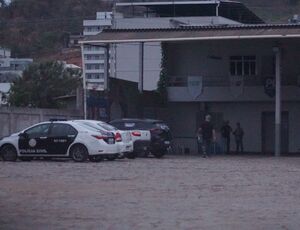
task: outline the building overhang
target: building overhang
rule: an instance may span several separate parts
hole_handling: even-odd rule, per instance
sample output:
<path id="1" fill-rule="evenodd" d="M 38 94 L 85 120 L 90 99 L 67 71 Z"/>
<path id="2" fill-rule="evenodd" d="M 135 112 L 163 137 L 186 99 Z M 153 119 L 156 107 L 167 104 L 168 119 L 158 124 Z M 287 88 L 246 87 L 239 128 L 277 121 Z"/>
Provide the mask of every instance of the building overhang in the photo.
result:
<path id="1" fill-rule="evenodd" d="M 83 44 L 91 44 L 95 45 L 117 43 L 155 42 L 172 42 L 210 40 L 225 40 L 258 39 L 273 39 L 296 38 L 300 38 L 300 24 L 262 24 L 246 25 L 242 24 L 240 25 L 225 25 L 203 26 L 193 26 L 177 28 L 155 29 L 108 29 L 96 35 L 87 37 L 79 43 Z"/>
<path id="2" fill-rule="evenodd" d="M 134 9 L 135 7 L 140 8 L 140 7 L 148 9 L 148 11 L 154 12 L 163 17 L 167 16 L 167 15 L 175 17 L 182 16 L 213 16 L 218 10 L 219 15 L 229 19 L 237 21 L 248 24 L 255 23 L 255 24 L 264 23 L 264 21 L 242 3 L 238 1 L 226 0 L 192 0 L 188 1 L 176 0 L 177 1 L 172 0 L 166 1 L 135 1 L 119 2 L 115 4 L 119 11 L 121 8 Z"/>

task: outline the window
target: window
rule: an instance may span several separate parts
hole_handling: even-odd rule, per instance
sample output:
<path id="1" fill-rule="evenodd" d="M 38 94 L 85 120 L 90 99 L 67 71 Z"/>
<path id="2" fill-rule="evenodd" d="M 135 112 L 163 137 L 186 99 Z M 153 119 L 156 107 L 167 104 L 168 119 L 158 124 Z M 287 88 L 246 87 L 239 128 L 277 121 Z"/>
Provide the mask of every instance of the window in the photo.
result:
<path id="1" fill-rule="evenodd" d="M 86 64 L 85 67 L 87 70 L 96 70 L 103 69 L 104 68 L 104 64 L 102 63 L 98 64 Z"/>
<path id="2" fill-rule="evenodd" d="M 72 126 L 64 124 L 53 124 L 51 131 L 51 132 L 50 136 L 55 137 L 59 137 L 71 135 L 76 135 L 77 133 L 77 132 Z"/>
<path id="3" fill-rule="evenodd" d="M 234 76 L 249 76 L 256 75 L 256 56 L 231 56 L 230 59 L 230 74 Z"/>
<path id="4" fill-rule="evenodd" d="M 106 130 L 111 131 L 115 131 L 118 130 L 114 127 L 108 124 L 104 123 L 98 123 L 99 126 Z"/>
<path id="5" fill-rule="evenodd" d="M 104 79 L 104 73 L 87 73 L 86 75 L 86 79 Z"/>
<path id="6" fill-rule="evenodd" d="M 25 132 L 28 136 L 28 138 L 34 138 L 47 136 L 50 125 L 51 124 L 40 124 L 42 125 L 38 125 L 27 130 Z"/>

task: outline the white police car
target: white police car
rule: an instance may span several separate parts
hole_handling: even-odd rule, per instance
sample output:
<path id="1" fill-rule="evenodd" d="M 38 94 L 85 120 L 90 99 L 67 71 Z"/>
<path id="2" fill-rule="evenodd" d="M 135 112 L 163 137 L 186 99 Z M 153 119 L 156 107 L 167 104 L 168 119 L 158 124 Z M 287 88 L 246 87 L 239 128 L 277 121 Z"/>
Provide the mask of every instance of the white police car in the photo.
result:
<path id="1" fill-rule="evenodd" d="M 116 143 L 119 149 L 120 156 L 122 157 L 126 157 L 130 159 L 136 158 L 135 157 L 135 153 L 133 153 L 133 142 L 130 131 L 125 131 L 119 130 L 113 126 L 104 122 L 100 121 L 92 120 L 75 120 L 73 121 L 96 129 L 100 132 L 110 132 L 114 133 Z"/>
<path id="2" fill-rule="evenodd" d="M 104 132 L 100 133 L 95 129 L 86 127 L 71 121 L 52 121 L 50 122 L 43 122 L 32 126 L 18 133 L 12 134 L 11 136 L 5 137 L 0 140 L 0 155 L 4 161 L 16 161 L 18 158 L 22 160 L 29 160 L 35 157 L 44 157 L 48 158 L 57 157 L 70 157 L 77 162 L 82 162 L 88 160 L 97 162 L 103 159 L 108 159 L 117 156 L 119 151 L 115 141 L 114 134 L 109 132 Z"/>

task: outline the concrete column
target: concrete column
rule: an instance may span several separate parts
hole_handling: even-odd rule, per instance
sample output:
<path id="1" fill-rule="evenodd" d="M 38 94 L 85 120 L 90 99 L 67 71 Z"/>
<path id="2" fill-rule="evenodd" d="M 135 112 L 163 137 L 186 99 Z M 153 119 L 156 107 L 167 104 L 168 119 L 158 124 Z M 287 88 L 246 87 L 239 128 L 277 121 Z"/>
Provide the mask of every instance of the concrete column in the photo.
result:
<path id="1" fill-rule="evenodd" d="M 143 91 L 144 74 L 144 42 L 140 42 L 139 47 L 139 76 L 138 89 L 141 94 Z"/>
<path id="2" fill-rule="evenodd" d="M 110 46 L 108 43 L 105 47 L 106 58 L 105 65 L 105 74 L 104 89 L 108 91 L 109 91 L 109 85 L 110 69 Z"/>
<path id="3" fill-rule="evenodd" d="M 281 52 L 280 48 L 276 47 L 274 47 L 273 50 L 276 56 L 276 68 L 275 72 L 276 76 L 275 78 L 276 82 L 275 90 L 276 88 L 275 105 L 275 156 L 277 157 L 281 155 L 281 67 L 280 69 L 281 61 Z"/>
<path id="4" fill-rule="evenodd" d="M 87 99 L 86 82 L 85 66 L 84 51 L 84 44 L 81 44 L 82 63 L 82 79 L 83 83 L 82 81 L 83 87 L 83 109 L 84 119 L 87 119 Z"/>

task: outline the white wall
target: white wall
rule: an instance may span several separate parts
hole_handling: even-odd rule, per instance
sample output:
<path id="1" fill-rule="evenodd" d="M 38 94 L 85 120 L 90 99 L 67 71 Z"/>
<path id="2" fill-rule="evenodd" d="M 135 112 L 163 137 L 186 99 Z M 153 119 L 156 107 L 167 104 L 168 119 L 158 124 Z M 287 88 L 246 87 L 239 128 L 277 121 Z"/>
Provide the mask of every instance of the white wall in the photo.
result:
<path id="1" fill-rule="evenodd" d="M 167 68 L 169 76 L 174 79 L 178 77 L 185 79 L 189 76 L 202 76 L 204 88 L 201 96 L 194 98 L 188 94 L 188 87 L 169 87 L 169 99 L 172 101 L 269 101 L 272 99 L 265 94 L 263 84 L 264 78 L 271 75 L 263 73 L 263 63 L 264 57 L 273 57 L 273 46 L 279 42 L 274 40 L 237 40 L 233 41 L 227 40 L 222 41 L 211 41 L 175 43 L 168 43 L 167 56 L 168 63 Z M 288 85 L 283 87 L 283 100 L 300 100 L 300 92 L 297 84 L 300 74 L 300 68 L 298 62 L 300 62 L 300 42 L 291 38 L 290 40 L 281 40 L 282 52 L 282 63 L 281 67 L 283 85 Z M 229 63 L 230 56 L 236 56 L 256 55 L 257 76 L 244 76 L 245 85 L 243 94 L 236 96 L 232 94 L 229 87 L 230 83 L 229 72 L 230 68 Z M 209 81 L 214 81 L 218 85 L 206 87 L 205 83 Z"/>
<path id="2" fill-rule="evenodd" d="M 121 44 L 117 45 L 116 56 L 116 64 L 117 78 L 120 79 L 138 82 L 139 76 L 139 43 L 131 43 L 129 44 Z M 153 90 L 157 88 L 157 82 L 159 78 L 160 70 L 161 54 L 161 50 L 160 43 L 145 43 L 144 46 L 144 90 Z"/>

